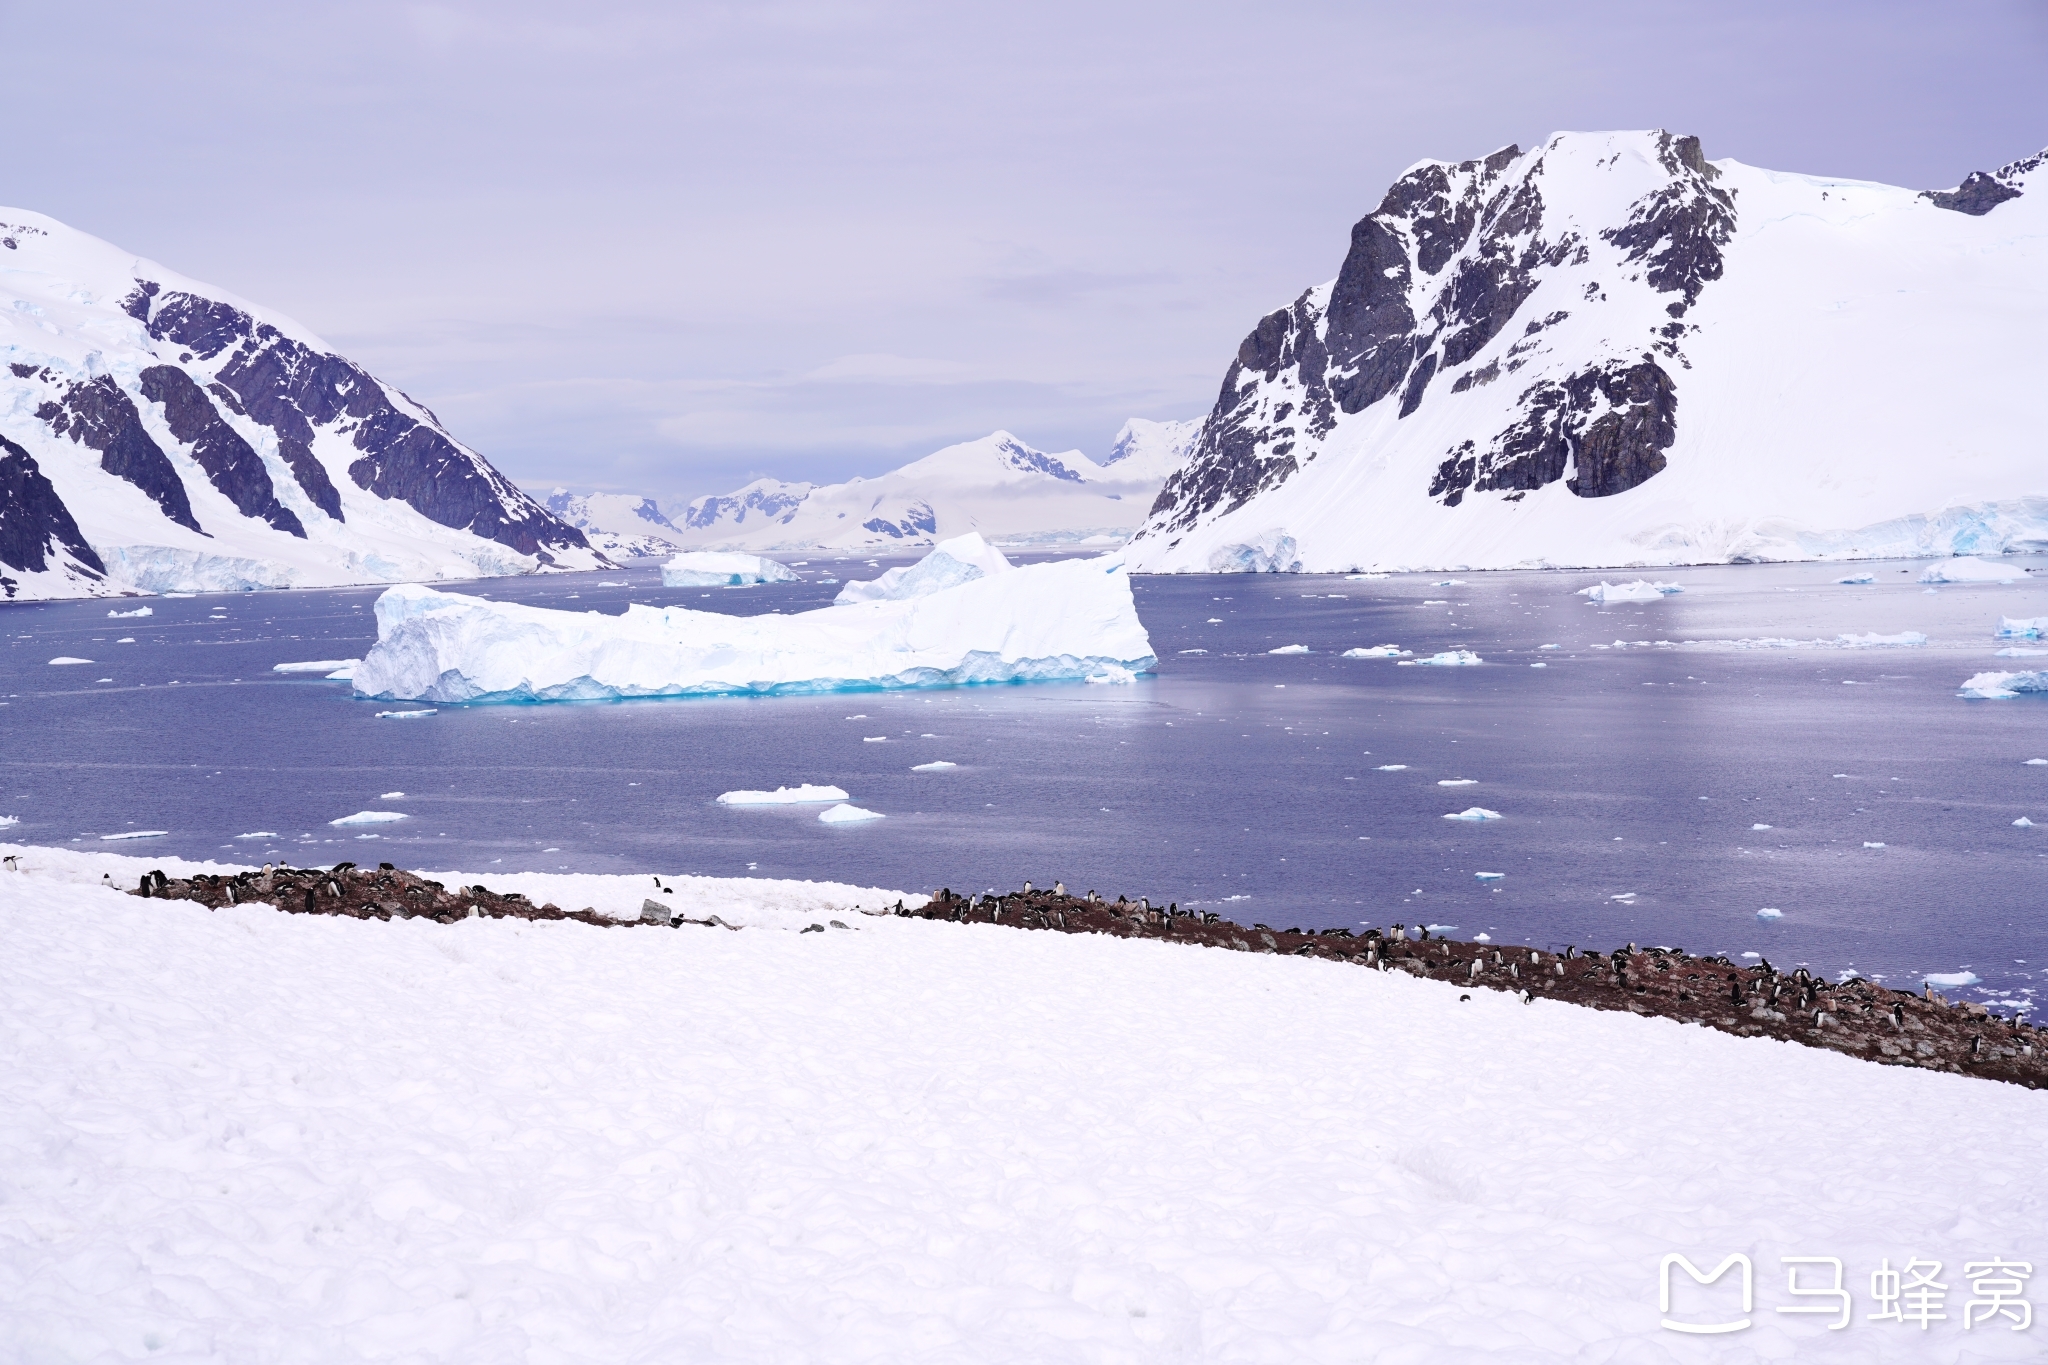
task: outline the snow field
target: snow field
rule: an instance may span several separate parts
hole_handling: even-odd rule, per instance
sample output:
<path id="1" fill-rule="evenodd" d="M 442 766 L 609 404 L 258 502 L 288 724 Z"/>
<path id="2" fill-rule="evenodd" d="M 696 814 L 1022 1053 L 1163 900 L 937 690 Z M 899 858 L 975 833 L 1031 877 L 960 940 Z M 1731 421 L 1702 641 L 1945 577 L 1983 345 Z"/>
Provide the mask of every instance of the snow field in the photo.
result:
<path id="1" fill-rule="evenodd" d="M 2036 1175 L 2038 1096 L 2012 1088 L 1608 1014 L 1308 961 L 974 926 L 863 918 L 825 934 L 599 929 L 558 922 L 377 923 L 144 901 L 39 875 L 0 874 L 10 951 L 0 958 L 0 1164 L 10 1215 L 0 1226 L 0 1356 L 19 1359 L 730 1361 L 1469 1361 L 1480 1359 L 1905 1361 L 2033 1358 L 2034 1334 L 1867 1325 L 1859 1279 L 1883 1257 L 2034 1259 L 2048 1207 Z M 1656 1261 L 1675 1249 L 1706 1265 L 1737 1249 L 1757 1260 L 1756 1326 L 1725 1340 L 1682 1338 L 1658 1328 Z M 1860 1307 L 1849 1331 L 1773 1313 L 1782 1255 L 1842 1256 Z M 1799 1094 L 1802 1104 L 1703 1115 L 1703 1095 Z M 1336 1039 L 1371 1053 L 1372 1067 L 1298 1067 Z"/>

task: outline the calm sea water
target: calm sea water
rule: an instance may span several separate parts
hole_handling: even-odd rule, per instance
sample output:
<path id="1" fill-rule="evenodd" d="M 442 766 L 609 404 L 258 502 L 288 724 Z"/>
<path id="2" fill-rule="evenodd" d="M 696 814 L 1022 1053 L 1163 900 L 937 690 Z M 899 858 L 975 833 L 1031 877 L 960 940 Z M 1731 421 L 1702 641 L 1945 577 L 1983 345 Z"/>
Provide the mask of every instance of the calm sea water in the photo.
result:
<path id="1" fill-rule="evenodd" d="M 2027 667 L 1992 655 L 1998 617 L 2048 615 L 2048 583 L 1923 589 L 1916 564 L 1873 564 L 1873 586 L 1836 585 L 1846 566 L 1742 566 L 1665 571 L 1685 592 L 1655 603 L 1597 606 L 1574 593 L 1602 576 L 1586 573 L 1138 578 L 1135 591 L 1161 666 L 1135 687 L 1040 684 L 904 693 L 449 708 L 426 720 L 391 722 L 341 684 L 271 672 L 280 661 L 360 656 L 374 640 L 373 589 L 149 599 L 150 618 L 110 619 L 105 601 L 0 607 L 0 730 L 7 746 L 0 806 L 19 842 L 262 862 L 394 861 L 409 866 L 826 878 L 909 888 L 1013 887 L 1026 880 L 1199 905 L 1276 927 L 1408 923 L 1537 944 L 1655 942 L 1915 982 L 1925 972 L 1976 974 L 1983 984 L 1961 994 L 2028 1008 L 2048 945 L 2048 765 L 2048 697 L 1965 703 L 1956 684 L 1979 669 Z M 662 590 L 655 568 L 477 584 L 495 599 L 617 613 L 631 600 L 748 613 L 824 605 L 837 587 L 817 582 L 739 590 Z M 850 828 L 819 825 L 815 809 L 726 809 L 713 802 L 722 791 L 808 782 L 837 784 L 888 819 Z M 1416 653 L 1474 650 L 1481 667 L 1424 667 L 1338 657 L 1344 649 L 1388 642 Z M 1918 648 L 1781 647 L 1754 643 L 1908 631 L 1930 637 Z M 371 837 L 329 821 L 370 808 L 410 814 Z M 806 575 L 872 576 L 865 563 L 819 560 Z M 1504 818 L 1470 823 L 1442 818 L 1476 805 Z M 910 768 L 940 758 L 960 766 L 929 775 Z"/>

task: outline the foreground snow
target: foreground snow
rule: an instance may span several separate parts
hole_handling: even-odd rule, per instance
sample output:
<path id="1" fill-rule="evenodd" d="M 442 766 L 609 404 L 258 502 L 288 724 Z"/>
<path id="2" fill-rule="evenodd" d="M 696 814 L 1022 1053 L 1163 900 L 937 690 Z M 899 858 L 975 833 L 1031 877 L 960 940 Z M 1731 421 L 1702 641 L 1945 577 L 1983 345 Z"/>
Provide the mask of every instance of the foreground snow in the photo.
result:
<path id="1" fill-rule="evenodd" d="M 1108 557 L 1036 565 L 905 599 L 840 605 L 792 615 L 731 616 L 708 612 L 634 605 L 622 616 L 558 611 L 404 586 L 388 590 L 376 602 L 379 640 L 353 674 L 355 691 L 365 697 L 453 702 L 587 699 L 739 693 L 783 693 L 1090 677 L 1113 667 L 1144 672 L 1156 663 L 1120 559 Z"/>
<path id="2" fill-rule="evenodd" d="M 821 934 L 488 921 L 378 923 L 138 900 L 83 884 L 108 857 L 28 850 L 59 875 L 0 873 L 0 1195 L 0 1358 L 27 1360 L 904 1361 L 1905 1361 L 2034 1359 L 2040 1330 L 1961 1329 L 1964 1262 L 1995 1255 L 2042 1263 L 2036 1093 L 1615 1014 L 1602 1014 L 1314 961 L 853 915 Z M 1738 1250 L 1756 1263 L 1754 1326 L 1726 1338 L 1684 1337 L 1658 1327 L 1657 1262 L 1675 1250 L 1707 1269 Z M 1867 1321 L 1869 1272 L 1915 1256 L 1945 1263 L 1949 1317 L 1927 1332 Z M 1842 1257 L 1856 1320 L 1782 1316 L 1785 1255 Z M 1718 1316 L 1680 1274 L 1675 1309 Z M 1339 1045 L 1371 1065 L 1301 1065 Z"/>

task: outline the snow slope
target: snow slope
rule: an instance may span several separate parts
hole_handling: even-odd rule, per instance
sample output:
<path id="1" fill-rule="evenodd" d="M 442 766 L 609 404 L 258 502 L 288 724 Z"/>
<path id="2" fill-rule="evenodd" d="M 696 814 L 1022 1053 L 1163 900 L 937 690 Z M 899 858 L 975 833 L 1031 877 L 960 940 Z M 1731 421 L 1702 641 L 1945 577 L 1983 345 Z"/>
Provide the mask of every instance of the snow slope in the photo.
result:
<path id="1" fill-rule="evenodd" d="M 379 639 L 352 674 L 357 696 L 447 702 L 535 701 L 743 693 L 776 694 L 1018 681 L 1072 680 L 1152 668 L 1156 661 L 1120 558 L 1107 556 L 1039 564 L 902 599 L 841 604 L 801 613 L 734 616 L 685 608 L 632 605 L 623 615 L 553 610 L 404 586 L 385 591 L 376 604 Z"/>
<path id="2" fill-rule="evenodd" d="M 752 550 L 835 549 L 869 552 L 909 549 L 974 531 L 999 544 L 1121 543 L 1142 520 L 1169 469 L 1183 457 L 1194 424 L 1132 420 L 1122 429 L 1110 458 L 1099 465 L 1076 450 L 1055 455 L 1033 449 L 1005 431 L 949 447 L 880 476 L 821 486 L 762 480 L 725 496 L 698 498 L 682 519 L 683 535 L 691 545 Z"/>
<path id="3" fill-rule="evenodd" d="M 611 557 L 643 557 L 669 554 L 682 543 L 682 534 L 661 511 L 653 498 L 602 492 L 576 494 L 557 486 L 544 501 L 548 510 L 569 525 L 583 532 L 594 548 Z"/>
<path id="4" fill-rule="evenodd" d="M 0 207 L 0 598 L 46 598 L 121 592 L 208 591 L 483 576 L 603 565 L 580 533 L 557 520 L 441 427 L 430 411 L 332 351 L 300 325 L 35 213 Z"/>
<path id="5" fill-rule="evenodd" d="M 0 873 L 0 1193 L 0 1358 L 28 1361 L 203 1360 L 225 1365 L 398 1361 L 1232 1362 L 1712 1361 L 1904 1362 L 2038 1359 L 2040 1325 L 1961 1324 L 1968 1260 L 2047 1260 L 2037 1094 L 1955 1076 L 1870 1065 L 1818 1050 L 1505 996 L 1310 960 L 850 914 L 839 929 L 609 929 L 557 922 L 382 923 L 141 900 L 37 873 Z M 1726 1336 L 1686 1336 L 1659 1327 L 1658 1261 L 1673 1251 L 1708 1269 L 1740 1250 L 1756 1267 L 1751 1326 Z M 1917 1257 L 1943 1263 L 1948 1317 L 1926 1329 L 1871 1321 L 1870 1272 Z M 1787 1314 L 1785 1256 L 1841 1257 L 1854 1321 Z M 1735 1316 L 1730 1278 L 1708 1295 L 1677 1273 L 1674 1316 L 1700 1323 Z"/>
<path id="6" fill-rule="evenodd" d="M 1149 571 L 1660 565 L 1692 562 L 1996 553 L 2048 545 L 2048 470 L 2036 395 L 2048 357 L 2048 174 L 2037 156 L 1940 195 L 1704 160 L 1696 139 L 1631 132 L 1559 134 L 1527 154 L 1511 147 L 1479 161 L 1419 163 L 1355 229 L 1341 273 L 1260 322 L 1240 348 L 1190 463 L 1167 483 L 1132 548 L 1134 569 Z"/>

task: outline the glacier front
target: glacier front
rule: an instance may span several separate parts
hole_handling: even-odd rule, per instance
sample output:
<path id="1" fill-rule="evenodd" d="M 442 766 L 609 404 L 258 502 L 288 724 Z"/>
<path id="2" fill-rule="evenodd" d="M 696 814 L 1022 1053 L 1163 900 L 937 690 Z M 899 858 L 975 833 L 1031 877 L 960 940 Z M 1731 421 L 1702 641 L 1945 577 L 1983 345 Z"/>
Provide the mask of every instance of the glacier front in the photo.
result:
<path id="1" fill-rule="evenodd" d="M 1146 631 L 1138 617 L 1124 560 L 1116 555 L 1028 566 L 908 599 L 843 604 L 791 615 L 733 616 L 678 607 L 631 606 L 623 616 L 544 609 L 407 585 L 391 588 L 376 603 L 379 639 L 354 672 L 354 692 L 364 698 L 445 702 L 512 702 L 704 695 L 808 693 L 1018 681 L 1080 680 L 1115 668 L 1146 673 L 1157 663 Z"/>

